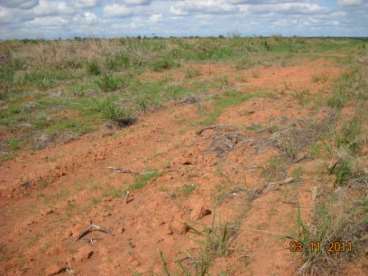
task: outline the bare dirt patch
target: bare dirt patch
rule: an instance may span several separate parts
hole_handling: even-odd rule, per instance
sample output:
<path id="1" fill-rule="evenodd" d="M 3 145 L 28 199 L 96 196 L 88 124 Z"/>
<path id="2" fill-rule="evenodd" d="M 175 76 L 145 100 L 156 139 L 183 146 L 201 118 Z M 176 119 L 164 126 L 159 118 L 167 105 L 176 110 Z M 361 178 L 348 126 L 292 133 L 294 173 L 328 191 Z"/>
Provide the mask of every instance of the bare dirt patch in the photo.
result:
<path id="1" fill-rule="evenodd" d="M 291 254 L 283 237 L 293 230 L 296 214 L 296 203 L 306 210 L 313 207 L 312 195 L 314 179 L 307 179 L 299 183 L 288 183 L 251 199 L 250 192 L 268 183 L 261 174 L 271 158 L 279 154 L 277 147 L 268 142 L 273 132 L 272 126 L 281 126 L 290 120 L 325 117 L 327 110 L 316 111 L 299 105 L 287 91 L 305 89 L 315 92 L 326 89 L 341 70 L 326 62 L 320 60 L 289 67 L 273 67 L 239 71 L 228 65 L 209 64 L 201 65 L 190 64 L 200 72 L 198 78 L 227 77 L 245 93 L 254 89 L 270 89 L 271 97 L 252 99 L 226 109 L 217 120 L 216 127 L 197 133 L 203 127 L 192 123 L 202 119 L 196 105 L 170 105 L 142 118 L 134 125 L 109 136 L 96 132 L 65 144 L 47 148 L 36 152 L 24 152 L 14 160 L 3 163 L 0 168 L 1 230 L 0 272 L 4 275 L 53 275 L 65 273 L 80 275 L 125 275 L 163 273 L 165 264 L 170 271 L 181 271 L 178 262 L 194 273 L 200 264 L 213 274 L 227 272 L 231 275 L 295 275 L 300 257 Z M 228 240 L 220 245 L 210 239 L 204 252 L 201 241 L 206 238 L 214 222 L 221 225 L 230 224 L 233 232 Z M 92 223 L 105 231 L 91 231 L 85 235 L 80 234 Z M 174 74 L 179 80 L 184 78 L 180 69 L 175 69 Z M 326 81 L 313 79 L 316 75 L 329 75 Z M 203 263 L 203 254 L 207 254 L 210 263 Z M 162 74 L 155 74 L 144 77 L 160 78 Z M 286 85 L 289 89 L 283 94 L 279 93 Z M 309 210 L 301 214 L 308 218 Z M 219 251 L 219 245 L 226 247 Z"/>

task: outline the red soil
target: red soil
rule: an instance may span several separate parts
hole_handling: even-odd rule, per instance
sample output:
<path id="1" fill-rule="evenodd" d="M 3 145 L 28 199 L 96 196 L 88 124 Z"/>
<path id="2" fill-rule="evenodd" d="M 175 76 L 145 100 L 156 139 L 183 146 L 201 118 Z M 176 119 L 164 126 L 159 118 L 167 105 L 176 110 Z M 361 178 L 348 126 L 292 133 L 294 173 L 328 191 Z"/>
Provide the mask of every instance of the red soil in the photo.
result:
<path id="1" fill-rule="evenodd" d="M 286 241 L 279 238 L 295 230 L 296 205 L 292 202 L 299 202 L 303 216 L 307 221 L 313 207 L 312 192 L 316 183 L 313 174 L 317 164 L 302 163 L 312 173 L 306 173 L 301 184 L 282 187 L 263 194 L 250 203 L 244 192 L 230 192 L 235 188 L 256 189 L 265 182 L 261 175 L 261 169 L 271 157 L 277 154 L 277 150 L 271 146 L 265 146 L 260 152 L 250 143 L 238 144 L 226 157 L 218 157 L 209 149 L 216 130 L 208 130 L 199 135 L 195 133 L 200 127 L 192 124 L 201 119 L 194 105 L 169 105 L 154 113 L 143 116 L 136 125 L 117 132 L 111 136 L 104 135 L 103 130 L 87 135 L 69 143 L 34 152 L 25 152 L 13 160 L 3 163 L 0 169 L 0 238 L 0 275 L 48 275 L 68 266 L 78 275 L 131 275 L 137 272 L 147 275 L 151 273 L 164 274 L 159 252 L 163 252 L 171 270 L 176 271 L 175 260 L 185 258 L 188 252 L 195 257 L 201 245 L 197 240 L 201 238 L 195 231 L 187 231 L 186 223 L 199 230 L 211 225 L 214 212 L 218 221 L 223 223 L 236 221 L 240 223 L 239 233 L 231 244 L 232 253 L 226 257 L 216 258 L 210 268 L 211 275 L 216 275 L 222 271 L 228 271 L 230 275 L 294 275 L 301 262 L 300 255 L 289 253 Z M 254 88 L 268 89 L 275 94 L 275 98 L 255 98 L 226 110 L 219 119 L 217 123 L 239 127 L 272 123 L 283 117 L 288 120 L 324 116 L 325 110 L 316 111 L 300 106 L 291 93 L 307 89 L 314 93 L 323 93 L 340 73 L 340 69 L 324 61 L 314 61 L 291 67 L 257 68 L 257 77 L 252 77 L 252 71 L 237 71 L 230 66 L 218 64 L 208 65 L 196 65 L 202 73 L 199 78 L 227 76 L 246 93 Z M 134 175 L 113 172 L 109 167 L 125 168 L 137 172 L 154 169 L 161 173 L 142 189 L 132 192 L 133 200 L 129 204 L 121 194 L 110 192 L 114 189 L 123 188 L 134 182 Z M 93 233 L 94 244 L 84 239 L 76 240 L 81 231 L 89 225 L 90 221 L 111 230 L 111 234 Z M 198 188 L 189 195 L 184 195 L 180 192 L 185 184 L 195 184 Z M 312 77 L 317 74 L 325 74 L 329 79 L 323 83 L 315 83 Z M 216 209 L 214 198 L 221 193 L 227 195 Z M 210 209 L 212 214 L 198 219 L 202 209 Z M 261 139 L 260 135 L 247 131 L 250 138 Z M 244 76 L 247 82 L 242 82 L 240 77 Z"/>

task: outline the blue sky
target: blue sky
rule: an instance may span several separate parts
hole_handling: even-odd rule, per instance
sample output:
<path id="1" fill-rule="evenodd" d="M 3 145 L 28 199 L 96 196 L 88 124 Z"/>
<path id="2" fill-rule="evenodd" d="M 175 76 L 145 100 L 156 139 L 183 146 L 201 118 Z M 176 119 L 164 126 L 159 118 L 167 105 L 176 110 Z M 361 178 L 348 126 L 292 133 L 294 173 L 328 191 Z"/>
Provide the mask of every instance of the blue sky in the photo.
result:
<path id="1" fill-rule="evenodd" d="M 165 36 L 237 34 L 242 35 L 271 35 L 330 36 L 368 36 L 368 0 L 326 0 L 322 1 L 308 0 L 215 0 L 0 0 L 0 39 L 25 38 L 64 38 L 78 36 L 117 37 L 130 35 L 158 35 Z"/>

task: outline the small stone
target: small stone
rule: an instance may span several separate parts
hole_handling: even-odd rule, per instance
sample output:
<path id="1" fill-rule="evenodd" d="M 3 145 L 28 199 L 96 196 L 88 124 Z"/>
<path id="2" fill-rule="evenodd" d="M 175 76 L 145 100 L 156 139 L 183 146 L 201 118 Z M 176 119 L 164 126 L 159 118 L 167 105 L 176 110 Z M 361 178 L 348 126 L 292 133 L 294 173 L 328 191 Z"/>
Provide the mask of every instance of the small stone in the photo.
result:
<path id="1" fill-rule="evenodd" d="M 181 221 L 173 221 L 169 226 L 169 230 L 168 234 L 171 235 L 175 233 L 176 234 L 183 235 L 187 233 L 190 229 L 188 225 L 185 223 Z"/>
<path id="2" fill-rule="evenodd" d="M 54 210 L 52 209 L 48 209 L 46 210 L 42 213 L 42 217 L 43 216 L 49 215 L 54 213 Z"/>
<path id="3" fill-rule="evenodd" d="M 212 214 L 212 211 L 209 209 L 202 206 L 193 208 L 191 214 L 191 219 L 194 220 L 198 220 L 204 217 Z"/>
<path id="4" fill-rule="evenodd" d="M 81 248 L 80 248 L 77 253 L 73 256 L 73 259 L 79 262 L 83 262 L 89 259 L 93 256 L 94 252 L 95 251 L 91 250 L 89 246 L 85 246 Z"/>
<path id="5" fill-rule="evenodd" d="M 34 139 L 34 148 L 38 150 L 45 148 L 53 141 L 54 137 L 51 135 L 49 135 L 44 133 L 38 136 Z"/>
<path id="6" fill-rule="evenodd" d="M 66 272 L 71 269 L 69 267 L 67 264 L 55 264 L 46 269 L 45 274 L 49 276 L 56 275 Z"/>

